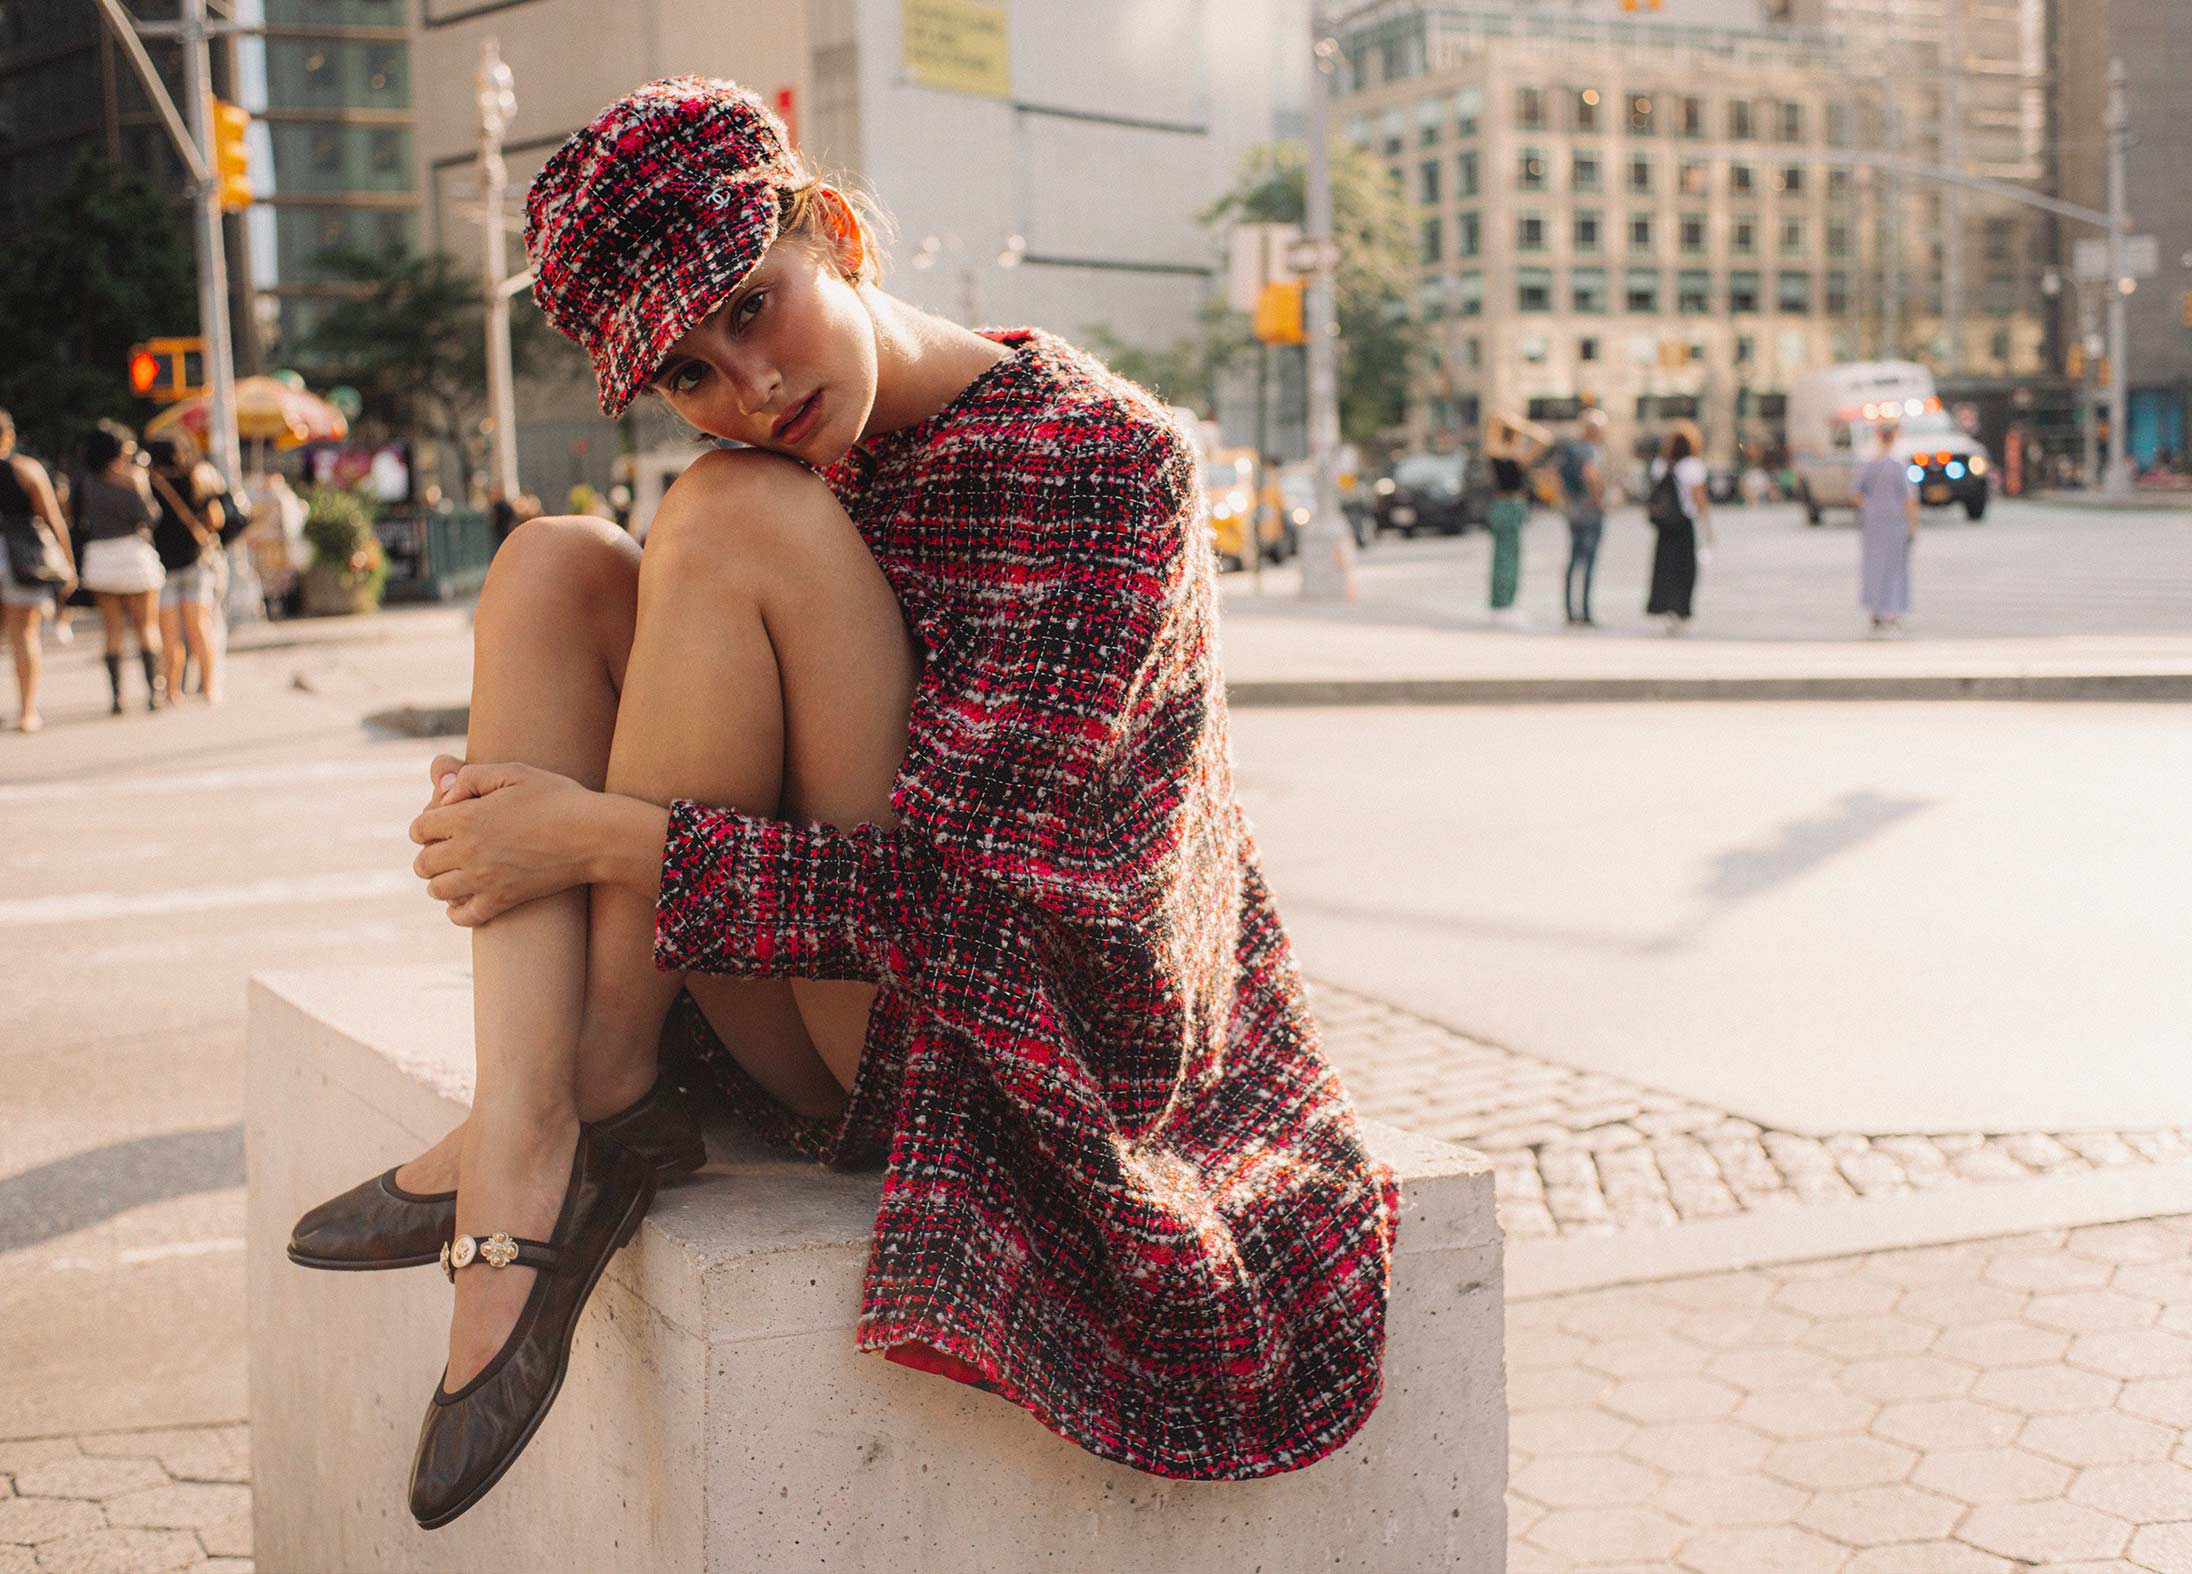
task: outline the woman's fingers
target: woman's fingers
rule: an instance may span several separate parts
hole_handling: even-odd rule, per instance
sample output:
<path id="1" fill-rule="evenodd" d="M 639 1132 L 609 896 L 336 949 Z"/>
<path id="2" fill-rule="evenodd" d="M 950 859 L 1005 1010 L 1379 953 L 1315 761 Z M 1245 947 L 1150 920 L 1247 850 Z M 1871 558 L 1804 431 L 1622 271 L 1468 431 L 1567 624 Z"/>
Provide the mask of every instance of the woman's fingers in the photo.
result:
<path id="1" fill-rule="evenodd" d="M 444 872 L 429 880 L 426 889 L 428 895 L 446 903 L 454 903 L 474 895 L 471 880 L 461 870 Z"/>
<path id="2" fill-rule="evenodd" d="M 423 879 L 430 879 L 460 866 L 460 859 L 451 842 L 445 840 L 426 844 L 414 859 L 413 872 Z"/>

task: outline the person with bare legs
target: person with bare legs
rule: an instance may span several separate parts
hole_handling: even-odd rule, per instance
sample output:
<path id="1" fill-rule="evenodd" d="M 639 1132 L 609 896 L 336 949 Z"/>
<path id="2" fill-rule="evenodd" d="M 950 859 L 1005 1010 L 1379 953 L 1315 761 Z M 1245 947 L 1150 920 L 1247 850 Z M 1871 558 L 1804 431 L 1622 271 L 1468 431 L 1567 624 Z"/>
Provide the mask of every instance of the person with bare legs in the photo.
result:
<path id="1" fill-rule="evenodd" d="M 71 576 L 56 587 L 44 580 L 26 581 L 16 577 L 6 556 L 0 554 L 0 605 L 20 696 L 15 730 L 33 734 L 44 726 L 38 703 L 42 663 L 41 626 L 48 606 L 58 597 L 62 608 L 75 585 L 69 530 L 44 466 L 15 451 L 16 435 L 11 413 L 0 408 L 0 524 L 11 537 L 32 535 L 41 524 L 50 535 Z"/>
<path id="2" fill-rule="evenodd" d="M 146 441 L 150 477 L 160 515 L 152 536 L 166 577 L 158 596 L 164 689 L 172 702 L 181 700 L 187 661 L 198 662 L 199 690 L 209 704 L 220 703 L 220 641 L 217 629 L 225 487 L 217 470 L 196 456 L 185 438 L 153 438 Z"/>
<path id="3" fill-rule="evenodd" d="M 102 626 L 112 714 L 122 712 L 122 668 L 125 643 L 134 634 L 146 683 L 146 709 L 157 709 L 165 688 L 161 667 L 162 645 L 157 620 L 157 600 L 165 575 L 151 537 L 157 513 L 134 433 L 116 422 L 101 420 L 83 443 L 84 476 L 71 495 L 84 584 L 93 591 Z"/>

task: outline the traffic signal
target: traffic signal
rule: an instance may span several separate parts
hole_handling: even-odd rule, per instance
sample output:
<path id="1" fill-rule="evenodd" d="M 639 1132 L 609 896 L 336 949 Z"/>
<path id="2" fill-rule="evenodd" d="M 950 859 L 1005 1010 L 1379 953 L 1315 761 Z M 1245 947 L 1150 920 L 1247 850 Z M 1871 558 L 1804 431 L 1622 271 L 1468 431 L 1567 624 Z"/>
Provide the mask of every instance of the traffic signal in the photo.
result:
<path id="1" fill-rule="evenodd" d="M 2067 348 L 2065 358 L 2066 375 L 2072 378 L 2082 378 L 2085 370 L 2085 352 L 2081 343 L 2073 342 Z"/>
<path id="2" fill-rule="evenodd" d="M 1641 10 L 1659 11 L 1661 4 L 1661 0 L 1622 0 L 1622 9 L 1626 12 L 1635 12 Z"/>
<path id="3" fill-rule="evenodd" d="M 249 179 L 249 152 L 245 142 L 252 117 L 241 107 L 216 98 L 213 105 L 213 167 L 220 209 L 225 212 L 233 212 L 252 205 L 255 195 Z"/>
<path id="4" fill-rule="evenodd" d="M 202 337 L 159 337 L 132 346 L 126 364 L 128 380 L 133 394 L 165 405 L 204 392 L 204 341 Z"/>
<path id="5" fill-rule="evenodd" d="M 2183 326 L 2188 329 L 2192 329 L 2192 291 L 2187 291 L 2182 294 L 2180 304 L 2181 321 Z"/>
<path id="6" fill-rule="evenodd" d="M 1269 344 L 1306 344 L 1304 321 L 1303 286 L 1300 282 L 1266 283 L 1258 297 L 1253 320 L 1254 334 L 1259 341 Z"/>

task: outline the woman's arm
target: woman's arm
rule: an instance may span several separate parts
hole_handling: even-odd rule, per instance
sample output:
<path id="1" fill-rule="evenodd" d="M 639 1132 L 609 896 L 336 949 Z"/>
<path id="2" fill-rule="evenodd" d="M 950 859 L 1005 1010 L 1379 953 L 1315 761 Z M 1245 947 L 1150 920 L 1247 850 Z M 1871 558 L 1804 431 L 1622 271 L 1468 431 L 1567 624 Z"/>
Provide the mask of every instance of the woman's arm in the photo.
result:
<path id="1" fill-rule="evenodd" d="M 68 524 L 46 471 L 37 461 L 15 455 L 12 460 L 18 479 L 30 496 L 34 512 L 49 526 L 69 567 L 71 577 L 66 588 L 73 589 L 75 582 L 75 556 Z"/>

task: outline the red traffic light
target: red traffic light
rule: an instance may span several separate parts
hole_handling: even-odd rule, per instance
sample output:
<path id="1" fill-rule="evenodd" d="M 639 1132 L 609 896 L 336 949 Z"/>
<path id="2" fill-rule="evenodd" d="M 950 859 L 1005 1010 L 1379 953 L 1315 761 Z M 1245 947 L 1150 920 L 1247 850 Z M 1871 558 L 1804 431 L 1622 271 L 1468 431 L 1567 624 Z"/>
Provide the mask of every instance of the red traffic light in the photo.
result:
<path id="1" fill-rule="evenodd" d="M 134 394 L 143 395 L 151 393 L 160 379 L 161 369 L 160 359 L 147 350 L 139 349 L 129 357 L 128 368 L 129 381 Z"/>

